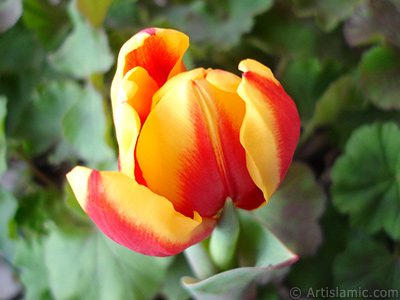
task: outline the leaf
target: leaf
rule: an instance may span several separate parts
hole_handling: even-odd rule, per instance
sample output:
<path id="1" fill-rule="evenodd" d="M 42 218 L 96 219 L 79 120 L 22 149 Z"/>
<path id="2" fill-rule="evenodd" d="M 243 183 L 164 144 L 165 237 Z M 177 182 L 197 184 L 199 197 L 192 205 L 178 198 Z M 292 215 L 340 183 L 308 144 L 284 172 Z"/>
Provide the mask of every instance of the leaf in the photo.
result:
<path id="1" fill-rule="evenodd" d="M 276 269 L 290 265 L 297 260 L 297 256 L 287 249 L 266 227 L 262 225 L 246 212 L 238 210 L 241 228 L 237 251 L 238 255 L 239 263 L 241 267 L 220 273 L 201 281 L 195 279 L 190 277 L 184 277 L 182 280 L 183 285 L 195 299 L 208 300 L 219 300 L 228 299 L 232 300 L 249 299 L 254 299 L 256 292 L 256 281 L 266 282 L 277 276 Z"/>
<path id="2" fill-rule="evenodd" d="M 395 123 L 385 123 L 364 126 L 354 131 L 347 143 L 344 154 L 336 161 L 332 171 L 332 197 L 334 205 L 339 211 L 350 215 L 350 223 L 355 226 L 363 228 L 372 234 L 383 228 L 392 239 L 400 240 L 400 218 L 398 213 L 400 209 L 400 130 Z"/>
<path id="3" fill-rule="evenodd" d="M 398 33 L 400 30 L 400 6 L 396 4 L 396 0 L 374 0 L 372 1 L 367 1 L 357 6 L 349 21 L 345 24 L 344 31 L 347 42 L 352 46 L 359 46 L 372 43 L 379 42 L 384 38 L 391 42 L 395 46 L 400 47 L 400 39 Z"/>
<path id="4" fill-rule="evenodd" d="M 39 239 L 34 239 L 30 240 L 19 240 L 16 251 L 15 259 L 14 263 L 23 269 L 20 275 L 20 279 L 25 287 L 25 291 L 24 293 L 26 300 L 53 300 L 49 287 L 48 272 L 45 262 L 45 257 L 43 241 Z"/>
<path id="5" fill-rule="evenodd" d="M 316 0 L 295 0 L 295 10 L 299 16 L 304 17 L 316 16 L 315 17 L 318 24 L 324 31 L 328 32 L 333 30 L 343 21 L 347 20 L 351 15 L 354 9 L 355 5 L 359 3 L 364 0 L 326 0 L 322 1 Z"/>
<path id="6" fill-rule="evenodd" d="M 8 135 L 11 135 L 20 121 L 22 112 L 29 101 L 34 87 L 37 81 L 41 78 L 43 69 L 44 53 L 35 40 L 33 35 L 18 23 L 18 24 L 0 36 L 0 47 L 1 51 L 0 64 L 0 95 L 6 96 L 8 100 L 7 107 L 6 129 Z"/>
<path id="7" fill-rule="evenodd" d="M 0 95 L 0 176 L 4 173 L 7 168 L 6 154 L 7 148 L 5 133 L 4 128 L 5 118 L 7 114 L 7 106 L 6 108 L 7 101 L 6 97 Z"/>
<path id="8" fill-rule="evenodd" d="M 364 54 L 359 66 L 362 85 L 367 97 L 370 99 L 373 104 L 382 109 L 395 109 L 400 110 L 400 49 L 391 48 L 382 46 L 373 48 Z"/>
<path id="9" fill-rule="evenodd" d="M 14 253 L 15 242 L 11 238 L 11 236 L 16 234 L 14 231 L 14 227 L 15 225 L 13 220 L 15 213 L 17 209 L 17 202 L 11 193 L 7 191 L 0 187 L 0 252 L 4 253 L 8 256 L 12 256 Z"/>
<path id="10" fill-rule="evenodd" d="M 66 113 L 75 102 L 79 101 L 83 92 L 80 86 L 75 82 L 68 80 L 61 80 L 59 81 L 51 81 L 41 85 L 36 90 L 31 101 L 23 112 L 24 117 L 23 122 L 20 123 L 16 131 L 16 136 L 24 139 L 29 145 L 30 155 L 37 155 L 42 153 L 58 142 L 63 139 L 62 124 L 62 120 Z"/>
<path id="11" fill-rule="evenodd" d="M 165 276 L 169 258 L 158 258 L 142 255 L 132 251 L 113 242 L 98 231 L 91 233 L 69 233 L 54 229 L 45 245 L 45 259 L 48 270 L 51 290 L 57 300 L 77 299 L 94 300 L 133 300 L 152 299 L 157 293 Z"/>
<path id="12" fill-rule="evenodd" d="M 286 91 L 292 98 L 295 102 L 303 125 L 305 126 L 314 113 L 315 105 L 317 101 L 327 87 L 329 86 L 330 82 L 338 77 L 340 73 L 340 66 L 335 62 L 330 60 L 320 61 L 316 58 L 302 57 L 304 58 L 293 60 L 288 66 L 281 76 L 280 80 Z"/>
<path id="13" fill-rule="evenodd" d="M 109 69 L 113 63 L 113 56 L 109 48 L 106 33 L 101 30 L 94 30 L 91 26 L 77 10 L 75 6 L 75 1 L 72 0 L 68 8 L 68 12 L 73 24 L 73 30 L 67 37 L 59 49 L 49 57 L 50 61 L 56 70 L 69 75 L 79 78 L 87 78 L 94 73 L 103 73 L 109 70 Z"/>
<path id="14" fill-rule="evenodd" d="M 41 68 L 43 61 L 43 52 L 34 38 L 33 34 L 18 23 L 17 25 L 6 32 L 0 35 L 0 47 L 2 50 L 2 54 L 0 60 L 0 74 L 4 72 L 21 72 L 32 71 L 32 69 L 37 69 Z"/>
<path id="15" fill-rule="evenodd" d="M 16 23 L 21 16 L 22 12 L 22 4 L 21 0 L 3 0 L 0 4 L 0 34 L 5 32 L 6 31 Z"/>
<path id="16" fill-rule="evenodd" d="M 192 275 L 192 272 L 183 254 L 179 254 L 173 257 L 173 261 L 169 267 L 167 273 L 162 290 L 162 294 L 166 299 L 171 300 L 187 300 L 191 297 L 186 290 L 182 286 L 180 283 L 181 278 L 184 276 Z"/>
<path id="17" fill-rule="evenodd" d="M 136 25 L 140 23 L 140 13 L 139 15 L 140 8 L 136 4 L 138 0 L 117 0 L 112 2 L 107 12 L 105 23 L 107 24 L 107 27 L 115 28 L 119 28 L 118 32 L 114 32 L 117 34 L 121 34 L 122 28 L 138 26 Z M 126 37 L 129 38 L 133 33 Z M 130 34 L 124 33 L 128 35 Z M 125 41 L 121 41 L 122 43 Z M 112 40 L 112 38 L 109 39 Z"/>
<path id="18" fill-rule="evenodd" d="M 238 44 L 243 34 L 250 32 L 254 24 L 254 17 L 266 11 L 273 5 L 274 0 L 259 0 L 248 2 L 244 2 L 240 0 L 231 0 L 227 2 L 217 1 L 207 3 L 210 7 L 206 6 L 204 2 L 195 0 L 192 4 L 184 6 L 177 6 L 169 8 L 166 15 L 168 19 L 175 27 L 179 28 L 190 36 L 192 41 L 199 43 L 200 42 L 213 45 L 218 45 L 219 49 L 228 49 Z M 165 15 L 165 7 L 161 13 Z"/>
<path id="19" fill-rule="evenodd" d="M 297 287 L 306 295 L 310 289 L 316 290 L 327 287 L 332 287 L 333 277 L 332 279 L 333 260 L 339 253 L 343 252 L 348 243 L 349 227 L 347 218 L 335 210 L 329 201 L 327 201 L 326 210 L 320 220 L 320 224 L 323 231 L 323 240 L 321 245 L 319 246 L 316 254 L 312 256 L 300 257 L 299 261 L 291 267 L 291 270 L 285 281 L 290 283 L 291 287 Z"/>
<path id="20" fill-rule="evenodd" d="M 314 254 L 322 241 L 322 233 L 318 222 L 324 211 L 325 207 L 325 196 L 321 187 L 317 184 L 311 171 L 306 165 L 298 163 L 292 163 L 285 178 L 277 191 L 266 205 L 254 211 L 254 215 L 282 240 L 289 248 L 294 250 L 301 257 Z"/>
<path id="21" fill-rule="evenodd" d="M 280 9 L 276 6 L 257 20 L 251 35 L 246 36 L 245 41 L 250 43 L 253 46 L 268 54 L 273 55 L 294 57 L 306 55 L 315 51 L 318 39 L 320 38 L 319 29 L 313 23 L 307 22 L 297 18 L 294 14 L 290 14 L 287 10 Z"/>
<path id="22" fill-rule="evenodd" d="M 65 137 L 79 155 L 89 162 L 96 163 L 104 161 L 108 161 L 114 159 L 114 154 L 110 147 L 106 142 L 106 118 L 103 106 L 103 99 L 97 90 L 91 85 L 87 85 L 82 91 L 78 99 L 72 107 L 68 111 L 62 121 L 63 130 Z"/>
<path id="23" fill-rule="evenodd" d="M 362 91 L 359 85 L 359 80 L 353 75 L 348 74 L 340 77 L 329 86 L 320 98 L 316 104 L 315 110 L 313 115 L 306 127 L 306 128 L 302 135 L 303 140 L 308 138 L 317 127 L 323 126 L 335 123 L 341 114 L 345 111 L 351 111 L 358 110 L 365 107 L 365 99 Z"/>
<path id="24" fill-rule="evenodd" d="M 54 49 L 58 47 L 65 36 L 70 29 L 71 25 L 65 8 L 66 6 L 66 2 L 62 2 L 58 4 L 52 4 L 47 0 L 24 0 L 24 10 L 22 18 L 27 28 L 34 32 L 43 46 L 48 49 Z"/>
<path id="25" fill-rule="evenodd" d="M 58 200 L 53 192 L 47 190 L 45 191 L 37 191 L 20 197 L 18 203 L 18 209 L 15 216 L 15 220 L 17 224 L 20 231 L 24 233 L 24 236 L 35 237 L 39 234 L 43 234 L 47 232 L 45 223 L 52 218 L 55 211 L 54 206 L 62 202 L 53 200 Z"/>
<path id="26" fill-rule="evenodd" d="M 398 299 L 400 286 L 399 278 L 400 268 L 400 262 L 396 256 L 390 253 L 384 243 L 372 239 L 368 237 L 358 237 L 352 239 L 347 249 L 336 258 L 334 264 L 334 272 L 335 286 L 341 289 L 349 291 L 352 290 L 362 290 L 368 292 L 368 296 L 364 295 L 360 295 L 354 299 L 364 299 L 372 296 L 374 291 L 388 292 L 382 299 Z M 375 300 L 380 297 L 374 296 Z M 390 296 L 389 292 L 392 292 Z"/>
<path id="27" fill-rule="evenodd" d="M 104 20 L 108 9 L 112 2 L 112 0 L 99 0 L 95 1 L 91 0 L 77 0 L 77 6 L 81 13 L 86 16 L 95 28 L 100 28 Z"/>

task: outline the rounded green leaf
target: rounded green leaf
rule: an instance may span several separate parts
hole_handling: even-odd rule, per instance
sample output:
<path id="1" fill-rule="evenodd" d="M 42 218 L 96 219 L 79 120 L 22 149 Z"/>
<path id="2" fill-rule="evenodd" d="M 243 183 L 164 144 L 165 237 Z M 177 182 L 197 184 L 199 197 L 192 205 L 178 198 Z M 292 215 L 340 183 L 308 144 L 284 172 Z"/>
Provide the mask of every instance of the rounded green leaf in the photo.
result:
<path id="1" fill-rule="evenodd" d="M 210 1 L 206 3 L 203 1 L 195 1 L 186 5 L 172 5 L 161 10 L 163 17 L 167 17 L 168 21 L 176 27 L 188 34 L 192 41 L 208 45 L 218 46 L 218 50 L 227 50 L 238 44 L 243 35 L 250 32 L 255 22 L 255 17 L 260 14 L 268 10 L 272 7 L 274 0 L 255 0 L 251 1 L 233 0 L 227 1 Z"/>
<path id="2" fill-rule="evenodd" d="M 367 96 L 372 102 L 376 106 L 383 109 L 400 109 L 400 50 L 388 47 L 375 47 L 364 54 L 360 64 L 360 73 L 362 84 Z"/>
<path id="3" fill-rule="evenodd" d="M 267 226 L 291 249 L 301 256 L 314 254 L 322 241 L 322 232 L 318 221 L 325 209 L 325 196 L 323 190 L 317 183 L 312 172 L 306 165 L 298 163 L 293 163 L 290 167 L 288 173 L 277 191 L 266 205 L 258 209 L 253 212 L 256 217 Z"/>
<path id="4" fill-rule="evenodd" d="M 55 53 L 51 54 L 49 58 L 54 68 L 63 73 L 79 78 L 88 78 L 95 73 L 104 73 L 109 70 L 113 63 L 113 56 L 109 48 L 106 33 L 102 30 L 95 30 L 89 23 L 77 10 L 74 1 L 71 1 L 68 11 L 73 24 L 73 30 L 67 37 Z"/>
<path id="5" fill-rule="evenodd" d="M 353 11 L 355 5 L 363 0 L 299 0 L 295 0 L 295 10 L 299 16 L 306 17 L 315 16 L 317 22 L 322 29 L 326 31 L 331 31 L 337 27 L 339 23 L 345 20 L 350 17 Z"/>
<path id="6" fill-rule="evenodd" d="M 333 203 L 340 212 L 349 214 L 351 224 L 365 229 L 372 233 L 384 229 L 392 238 L 400 240 L 400 220 L 399 216 L 400 204 L 400 130 L 395 123 L 385 123 L 361 127 L 352 134 L 346 145 L 344 154 L 336 162 L 332 171 L 332 178 L 333 182 L 332 191 Z"/>
<path id="7" fill-rule="evenodd" d="M 334 262 L 334 268 L 333 273 L 335 282 L 335 286 L 347 291 L 354 290 L 359 290 L 366 291 L 371 298 L 374 291 L 388 292 L 385 296 L 380 298 L 374 297 L 376 299 L 399 299 L 400 293 L 400 283 L 399 279 L 400 265 L 398 258 L 389 251 L 384 242 L 375 241 L 368 237 L 355 237 L 344 252 L 338 255 Z M 359 295 L 353 299 L 366 299 L 365 295 Z"/>
<path id="8" fill-rule="evenodd" d="M 114 155 L 110 147 L 106 141 L 106 116 L 104 111 L 103 100 L 100 93 L 91 85 L 87 85 L 81 92 L 79 98 L 66 113 L 62 121 L 63 132 L 65 137 L 79 155 L 81 157 L 90 162 L 96 163 L 101 162 L 113 160 Z"/>
<path id="9" fill-rule="evenodd" d="M 345 75 L 340 77 L 329 86 L 316 104 L 314 113 L 301 137 L 302 141 L 303 141 L 310 137 L 314 130 L 321 126 L 324 126 L 334 124 L 341 115 L 345 112 L 352 111 L 356 111 L 364 108 L 366 103 L 365 98 L 359 84 L 359 80 L 353 75 Z"/>
<path id="10" fill-rule="evenodd" d="M 39 85 L 34 92 L 31 100 L 28 104 L 23 112 L 23 118 L 16 130 L 15 135 L 25 140 L 30 155 L 37 155 L 41 154 L 63 139 L 62 126 L 62 120 L 67 112 L 74 103 L 78 102 L 82 93 L 82 89 L 78 84 L 71 80 L 61 80 L 57 81 L 50 81 L 45 84 Z"/>
<path id="11" fill-rule="evenodd" d="M 57 230 L 53 230 L 49 238 L 45 243 L 45 261 L 48 269 L 50 288 L 57 300 L 83 299 L 88 300 L 136 300 L 151 299 L 157 294 L 162 282 L 165 278 L 166 270 L 170 260 L 166 258 L 157 258 L 139 254 L 117 244 L 106 237 L 101 233 L 97 231 L 91 234 L 79 233 L 68 233 Z"/>
<path id="12" fill-rule="evenodd" d="M 21 268 L 20 278 L 25 288 L 24 293 L 26 300 L 52 300 L 54 299 L 50 292 L 48 276 L 48 271 L 45 262 L 45 256 L 43 240 L 36 238 L 38 239 L 26 240 L 22 239 L 18 241 L 16 251 L 14 263 Z"/>

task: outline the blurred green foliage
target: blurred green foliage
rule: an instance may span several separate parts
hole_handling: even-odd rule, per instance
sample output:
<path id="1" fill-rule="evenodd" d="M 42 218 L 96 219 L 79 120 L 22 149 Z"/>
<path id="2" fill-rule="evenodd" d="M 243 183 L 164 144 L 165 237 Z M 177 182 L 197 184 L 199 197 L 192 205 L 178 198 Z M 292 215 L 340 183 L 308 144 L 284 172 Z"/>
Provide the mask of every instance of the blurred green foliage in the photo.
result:
<path id="1" fill-rule="evenodd" d="M 270 67 L 297 105 L 302 123 L 302 135 L 293 164 L 285 180 L 269 204 L 253 213 L 263 226 L 253 228 L 248 236 L 240 234 L 237 252 L 238 266 L 257 266 L 257 261 L 262 260 L 260 267 L 268 268 L 268 250 L 290 258 L 290 251 L 273 238 L 268 228 L 301 258 L 294 265 L 258 276 L 250 268 L 242 274 L 255 286 L 253 277 L 257 277 L 258 289 L 251 291 L 256 299 L 289 299 L 290 288 L 299 287 L 305 297 L 310 289 L 393 289 L 399 291 L 395 299 L 400 296 L 400 2 L 395 0 L 190 0 L 5 0 L 0 2 L 0 169 L 2 175 L 0 191 L 0 262 L 6 261 L 25 288 L 21 296 L 28 300 L 110 299 L 115 300 L 157 299 L 180 300 L 189 299 L 191 294 L 207 300 L 207 293 L 217 293 L 224 298 L 225 283 L 243 283 L 235 272 L 229 271 L 206 282 L 195 283 L 185 278 L 186 291 L 179 283 L 182 276 L 194 276 L 182 254 L 170 259 L 145 257 L 114 244 L 96 230 L 80 208 L 65 180 L 65 175 L 74 165 L 81 164 L 100 169 L 117 169 L 117 154 L 110 110 L 109 93 L 119 47 L 137 31 L 153 26 L 173 28 L 189 34 L 191 46 L 184 58 L 187 68 L 202 67 L 221 68 L 238 74 L 237 65 L 242 59 L 253 58 Z M 253 226 L 246 216 L 242 216 L 242 227 Z M 272 239 L 268 247 L 256 243 Z M 247 291 L 245 284 L 236 296 Z"/>

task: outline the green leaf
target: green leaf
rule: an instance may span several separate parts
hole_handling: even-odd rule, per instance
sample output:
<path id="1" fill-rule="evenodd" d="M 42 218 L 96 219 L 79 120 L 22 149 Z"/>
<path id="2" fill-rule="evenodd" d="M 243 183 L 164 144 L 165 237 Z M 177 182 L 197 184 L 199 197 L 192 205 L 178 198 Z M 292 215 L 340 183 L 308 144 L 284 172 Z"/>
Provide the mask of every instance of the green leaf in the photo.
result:
<path id="1" fill-rule="evenodd" d="M 159 258 L 141 255 L 113 242 L 98 231 L 89 234 L 85 233 L 66 233 L 54 228 L 45 245 L 45 259 L 48 270 L 51 290 L 57 300 L 77 299 L 94 300 L 133 300 L 152 299 L 157 293 L 165 276 L 169 258 Z"/>
<path id="2" fill-rule="evenodd" d="M 352 46 L 358 46 L 377 42 L 381 42 L 384 37 L 394 45 L 400 48 L 400 38 L 398 34 L 400 30 L 400 8 L 397 0 L 380 0 L 378 1 L 366 1 L 365 3 L 361 3 L 355 10 L 349 21 L 345 24 L 344 31 L 347 42 Z"/>
<path id="3" fill-rule="evenodd" d="M 322 241 L 322 233 L 318 222 L 325 209 L 325 196 L 322 188 L 317 184 L 311 171 L 306 165 L 298 163 L 292 163 L 285 178 L 276 192 L 265 206 L 254 211 L 254 215 L 282 240 L 289 248 L 294 250 L 301 257 L 314 254 Z"/>
<path id="4" fill-rule="evenodd" d="M 287 249 L 266 227 L 261 224 L 245 211 L 238 210 L 241 228 L 238 246 L 238 260 L 241 267 L 220 273 L 201 281 L 186 276 L 182 280 L 183 286 L 197 299 L 208 300 L 231 299 L 229 300 L 252 299 L 256 292 L 256 282 L 262 278 L 263 283 L 277 276 L 277 272 L 281 272 L 285 269 L 277 270 L 291 264 L 297 260 L 297 256 Z"/>
<path id="5" fill-rule="evenodd" d="M 14 252 L 15 242 L 10 238 L 15 235 L 15 225 L 13 220 L 17 207 L 17 202 L 11 193 L 7 191 L 0 187 L 0 252 L 4 253 L 8 256 L 12 256 Z"/>
<path id="6" fill-rule="evenodd" d="M 40 48 L 33 35 L 33 34 L 18 23 L 17 25 L 9 30 L 5 33 L 0 35 L 0 49 L 2 49 L 2 54 L 0 60 L 0 74 L 4 72 L 19 72 L 34 71 L 31 69 L 39 69 L 42 67 L 43 59 L 43 52 Z"/>
<path id="7" fill-rule="evenodd" d="M 398 258 L 389 251 L 384 243 L 373 240 L 367 237 L 359 237 L 353 239 L 350 243 L 347 249 L 336 258 L 334 264 L 334 270 L 335 286 L 347 291 L 354 290 L 361 290 L 368 291 L 368 295 L 372 296 L 374 291 L 384 291 L 389 293 L 380 299 L 398 299 L 400 287 L 399 277 L 400 271 L 400 262 Z M 365 299 L 365 295 L 359 295 L 359 297 L 351 297 L 355 299 Z M 390 296 L 389 291 L 395 292 Z M 379 297 L 373 297 L 376 299 Z"/>
<path id="8" fill-rule="evenodd" d="M 104 20 L 108 9 L 112 2 L 112 0 L 95 0 L 97 1 L 89 0 L 77 0 L 77 6 L 81 13 L 85 15 L 87 17 L 94 27 L 99 28 L 102 24 Z"/>
<path id="9" fill-rule="evenodd" d="M 346 145 L 345 152 L 336 162 L 332 171 L 332 178 L 333 182 L 332 191 L 333 202 L 339 211 L 350 215 L 350 224 L 363 228 L 372 233 L 384 229 L 392 238 L 400 240 L 400 220 L 398 213 L 400 205 L 400 130 L 395 123 L 386 123 L 360 127 L 352 134 Z"/>
<path id="10" fill-rule="evenodd" d="M 0 4 L 0 34 L 5 32 L 6 31 L 16 23 L 21 16 L 22 12 L 22 4 L 21 0 L 3 0 Z"/>
<path id="11" fill-rule="evenodd" d="M 29 150 L 31 155 L 37 155 L 42 153 L 58 142 L 63 139 L 62 126 L 62 120 L 66 113 L 71 107 L 75 103 L 81 99 L 82 91 L 81 87 L 75 82 L 67 80 L 61 81 L 50 81 L 37 87 L 31 101 L 28 105 L 23 114 L 24 118 L 16 130 L 16 136 L 24 139 L 28 144 Z"/>
<path id="12" fill-rule="evenodd" d="M 333 208 L 330 201 L 327 201 L 326 210 L 320 221 L 323 232 L 323 241 L 316 254 L 312 256 L 302 257 L 291 267 L 291 270 L 286 279 L 286 281 L 290 283 L 291 286 L 300 288 L 305 296 L 311 288 L 315 290 L 319 289 L 322 287 L 332 287 L 333 279 L 332 273 L 333 267 L 333 260 L 339 253 L 343 252 L 348 242 L 348 235 L 349 230 L 348 219 Z"/>
<path id="13" fill-rule="evenodd" d="M 287 10 L 279 10 L 274 8 L 257 21 L 251 35 L 247 36 L 245 40 L 255 47 L 268 54 L 283 56 L 295 57 L 309 54 L 315 51 L 318 38 L 322 38 L 319 35 L 319 30 L 313 23 L 307 22 L 297 18 L 294 14 L 290 14 Z"/>
<path id="14" fill-rule="evenodd" d="M 317 127 L 333 124 L 344 111 L 351 111 L 358 110 L 365 107 L 365 99 L 362 91 L 359 85 L 359 80 L 353 75 L 344 75 L 332 83 L 327 89 L 318 101 L 315 108 L 314 114 L 307 125 L 305 131 L 302 135 L 303 140 L 308 138 Z"/>
<path id="15" fill-rule="evenodd" d="M 109 26 L 113 28 L 119 28 L 118 32 L 114 32 L 114 34 L 121 34 L 124 30 L 121 28 L 132 27 L 138 26 L 136 25 L 140 23 L 140 14 L 141 8 L 135 4 L 139 1 L 137 0 L 117 0 L 112 2 L 107 12 L 105 23 Z M 125 34 L 129 35 L 126 31 Z M 131 31 L 130 37 L 132 33 Z M 129 36 L 126 37 L 129 38 Z M 109 39 L 112 40 L 112 38 Z"/>
<path id="16" fill-rule="evenodd" d="M 318 24 L 323 30 L 327 31 L 331 31 L 337 27 L 341 22 L 347 20 L 351 15 L 353 11 L 355 6 L 363 0 L 322 0 L 324 1 L 316 0 L 295 0 L 295 9 L 298 15 L 302 17 L 308 17 L 315 16 L 316 20 Z"/>
<path id="17" fill-rule="evenodd" d="M 68 8 L 68 12 L 73 24 L 73 31 L 70 33 L 61 46 L 56 52 L 50 55 L 49 59 L 55 69 L 63 73 L 79 78 L 87 78 L 94 73 L 103 73 L 109 70 L 109 69 L 113 63 L 113 56 L 109 48 L 106 33 L 101 30 L 94 30 L 91 26 L 77 10 L 75 6 L 75 1 L 72 0 Z"/>
<path id="18" fill-rule="evenodd" d="M 106 118 L 103 105 L 103 100 L 100 94 L 92 85 L 87 85 L 82 91 L 78 99 L 75 103 L 68 111 L 62 121 L 63 131 L 66 138 L 80 156 L 89 162 L 95 163 L 107 161 L 114 159 L 114 154 L 110 147 L 106 142 Z"/>
<path id="19" fill-rule="evenodd" d="M 62 2 L 56 5 L 46 0 L 23 0 L 24 4 L 23 20 L 27 28 L 34 32 L 43 46 L 48 49 L 54 49 L 58 47 L 65 36 L 70 29 L 71 25 L 65 8 L 66 6 L 66 2 Z"/>
<path id="20" fill-rule="evenodd" d="M 291 62 L 281 76 L 280 80 L 286 91 L 292 98 L 295 102 L 303 125 L 305 125 L 311 118 L 314 113 L 315 105 L 320 96 L 329 85 L 331 81 L 337 78 L 340 73 L 340 67 L 333 61 L 328 60 L 321 62 L 316 58 L 301 58 Z"/>
<path id="21" fill-rule="evenodd" d="M 360 73 L 362 85 L 365 91 L 367 96 L 372 102 L 376 106 L 383 109 L 395 109 L 400 110 L 400 50 L 398 49 L 386 47 L 375 47 L 364 54 L 360 64 Z"/>
<path id="22" fill-rule="evenodd" d="M 0 95 L 0 176 L 2 175 L 7 168 L 6 154 L 7 148 L 4 125 L 6 114 L 7 116 L 7 101 L 6 97 Z"/>
<path id="23" fill-rule="evenodd" d="M 15 260 L 15 264 L 22 268 L 20 278 L 25 288 L 24 296 L 26 300 L 53 300 L 49 287 L 48 274 L 48 270 L 45 261 L 45 255 L 43 241 L 36 238 L 29 241 L 27 240 L 20 240 L 17 245 Z"/>
<path id="24" fill-rule="evenodd" d="M 249 2 L 245 2 L 240 0 L 231 0 L 227 2 L 218 1 L 208 2 L 208 6 L 202 1 L 195 1 L 189 5 L 172 7 L 167 10 L 167 18 L 174 26 L 185 32 L 190 36 L 192 41 L 200 43 L 200 42 L 213 45 L 218 45 L 219 49 L 228 49 L 239 43 L 243 34 L 250 32 L 254 24 L 255 17 L 271 8 L 273 4 L 274 0 L 257 0 Z M 165 9 L 164 7 L 161 14 L 165 15 Z"/>
<path id="25" fill-rule="evenodd" d="M 38 191 L 33 193 L 26 195 L 20 197 L 18 203 L 18 209 L 15 216 L 15 220 L 18 226 L 19 230 L 24 233 L 25 236 L 35 236 L 39 234 L 44 234 L 47 230 L 45 224 L 52 217 L 52 213 L 54 210 L 55 199 L 58 200 L 55 204 L 59 204 L 60 200 L 54 197 L 54 193 Z"/>
<path id="26" fill-rule="evenodd" d="M 192 275 L 192 272 L 183 254 L 179 254 L 173 257 L 173 261 L 169 267 L 167 273 L 162 290 L 162 295 L 166 297 L 166 299 L 171 300 L 187 300 L 191 297 L 186 290 L 182 286 L 180 282 L 181 278 L 184 276 Z"/>

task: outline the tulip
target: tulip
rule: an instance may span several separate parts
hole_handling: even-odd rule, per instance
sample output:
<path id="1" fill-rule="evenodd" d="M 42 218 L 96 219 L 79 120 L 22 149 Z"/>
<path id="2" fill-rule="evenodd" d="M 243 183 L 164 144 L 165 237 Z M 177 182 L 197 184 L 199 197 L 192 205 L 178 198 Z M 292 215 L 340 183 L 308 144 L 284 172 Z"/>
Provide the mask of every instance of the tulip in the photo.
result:
<path id="1" fill-rule="evenodd" d="M 176 254 L 208 237 L 215 226 L 226 200 L 231 199 L 237 208 L 252 210 L 265 204 L 277 188 L 287 172 L 299 139 L 300 123 L 296 106 L 273 75 L 270 69 L 256 61 L 249 59 L 240 62 L 239 69 L 243 73 L 241 78 L 227 71 L 199 68 L 187 72 L 181 58 L 189 45 L 189 38 L 184 34 L 175 30 L 152 28 L 140 32 L 127 41 L 120 50 L 116 73 L 112 83 L 111 94 L 114 121 L 119 150 L 119 171 L 97 171 L 78 165 L 66 176 L 78 201 L 83 209 L 106 235 L 116 242 L 137 252 L 154 256 L 167 256 Z"/>

